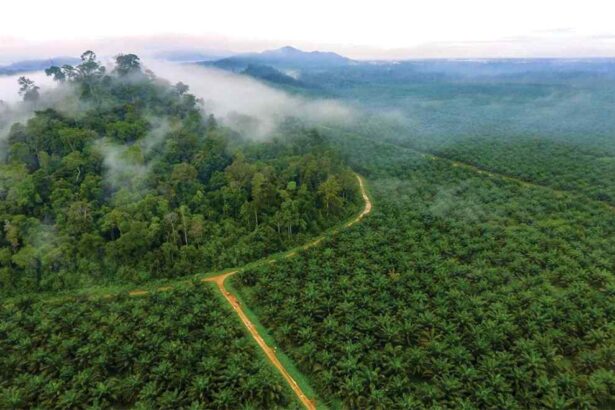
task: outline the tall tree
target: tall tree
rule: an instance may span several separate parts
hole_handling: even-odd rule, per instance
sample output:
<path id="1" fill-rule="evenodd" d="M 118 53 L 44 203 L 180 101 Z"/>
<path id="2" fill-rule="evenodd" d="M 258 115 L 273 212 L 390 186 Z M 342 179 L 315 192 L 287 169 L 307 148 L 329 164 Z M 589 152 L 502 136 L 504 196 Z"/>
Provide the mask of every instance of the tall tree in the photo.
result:
<path id="1" fill-rule="evenodd" d="M 21 76 L 18 80 L 19 88 L 19 93 L 23 98 L 24 101 L 32 102 L 36 102 L 40 96 L 39 91 L 40 87 L 36 86 L 33 80 L 31 80 L 25 76 Z"/>
<path id="2" fill-rule="evenodd" d="M 115 57 L 116 64 L 115 71 L 121 76 L 125 76 L 129 74 L 140 73 L 141 71 L 141 65 L 140 60 L 138 56 L 134 54 L 121 54 Z"/>

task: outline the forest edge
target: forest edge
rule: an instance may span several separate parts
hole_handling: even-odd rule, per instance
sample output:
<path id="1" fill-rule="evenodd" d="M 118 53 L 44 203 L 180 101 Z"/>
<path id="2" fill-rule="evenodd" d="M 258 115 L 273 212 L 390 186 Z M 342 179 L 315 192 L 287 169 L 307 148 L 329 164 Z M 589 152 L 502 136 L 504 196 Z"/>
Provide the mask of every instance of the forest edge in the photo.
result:
<path id="1" fill-rule="evenodd" d="M 236 296 L 225 287 L 225 280 L 240 271 L 234 270 L 219 275 L 202 279 L 203 282 L 214 282 L 219 290 L 240 318 L 242 323 L 262 350 L 270 363 L 276 368 L 286 381 L 306 409 L 315 410 L 316 406 L 315 400 L 308 398 L 299 385 L 289 373 L 279 360 L 274 349 L 270 347 L 259 333 L 256 327 L 248 317 L 242 308 Z M 356 174 L 364 204 L 362 211 L 355 217 L 340 228 L 335 229 L 330 233 L 334 233 L 340 229 L 349 227 L 360 221 L 363 217 L 370 213 L 372 209 L 372 202 L 367 194 L 363 180 L 358 174 Z M 325 238 L 323 234 L 307 244 L 286 253 L 282 258 L 289 258 L 297 255 L 297 249 L 305 250 L 318 244 Z M 266 261 L 269 263 L 274 263 L 275 259 Z"/>

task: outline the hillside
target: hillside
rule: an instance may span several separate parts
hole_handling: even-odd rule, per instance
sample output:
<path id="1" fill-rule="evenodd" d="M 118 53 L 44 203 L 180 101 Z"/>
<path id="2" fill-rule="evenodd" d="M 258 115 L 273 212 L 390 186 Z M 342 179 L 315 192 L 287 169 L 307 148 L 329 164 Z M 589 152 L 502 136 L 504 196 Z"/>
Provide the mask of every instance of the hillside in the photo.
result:
<path id="1" fill-rule="evenodd" d="M 248 75 L 252 77 L 276 84 L 294 86 L 300 87 L 303 86 L 303 83 L 292 77 L 270 66 L 263 65 L 259 65 L 249 64 L 240 74 Z"/>
<path id="2" fill-rule="evenodd" d="M 172 85 L 142 71 L 138 56 L 119 56 L 114 69 L 108 73 L 88 51 L 78 66 L 48 69 L 61 85 L 54 93 L 65 100 L 48 107 L 33 83 L 24 92 L 25 103 L 38 106 L 32 119 L 13 125 L 7 138 L 7 155 L 0 167 L 0 213 L 5 224 L 0 244 L 0 295 L 63 290 L 103 284 L 140 283 L 154 279 L 172 278 L 242 264 L 299 243 L 353 211 L 355 178 L 315 132 L 296 128 L 267 143 L 256 143 L 220 125 L 212 115 L 204 115 L 197 99 L 182 84 Z M 77 112 L 64 111 L 62 107 L 77 106 Z"/>

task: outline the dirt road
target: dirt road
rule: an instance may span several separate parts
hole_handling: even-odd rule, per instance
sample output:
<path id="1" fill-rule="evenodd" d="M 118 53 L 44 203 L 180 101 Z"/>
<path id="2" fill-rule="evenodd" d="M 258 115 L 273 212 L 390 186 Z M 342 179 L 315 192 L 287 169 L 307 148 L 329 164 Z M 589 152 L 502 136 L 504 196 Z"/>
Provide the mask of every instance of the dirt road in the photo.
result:
<path id="1" fill-rule="evenodd" d="M 263 351 L 268 359 L 281 374 L 296 395 L 307 409 L 316 410 L 316 404 L 314 400 L 307 397 L 300 387 L 279 360 L 274 349 L 268 346 L 254 325 L 247 316 L 238 301 L 236 297 L 225 288 L 225 280 L 231 276 L 238 272 L 238 270 L 227 272 L 220 275 L 203 279 L 204 282 L 214 282 L 219 290 L 232 307 L 239 317 L 246 328 Z M 365 188 L 363 179 L 358 175 L 357 176 L 361 192 L 364 203 L 364 207 L 360 214 L 337 230 L 349 227 L 360 221 L 364 217 L 372 211 L 372 204 Z M 305 249 L 315 246 L 323 240 L 325 236 L 321 236 L 300 248 Z M 298 251 L 291 251 L 283 257 L 288 258 L 296 255 Z M 273 260 L 268 261 L 272 264 Z"/>
<path id="2" fill-rule="evenodd" d="M 307 397 L 298 384 L 292 377 L 278 358 L 274 349 L 268 346 L 254 325 L 241 307 L 236 297 L 225 288 L 225 280 L 241 270 L 240 269 L 231 270 L 216 276 L 207 277 L 200 280 L 203 282 L 214 282 L 219 290 L 239 317 L 246 328 L 263 351 L 267 358 L 282 375 L 297 396 L 307 409 L 316 409 L 316 404 L 314 400 Z M 356 175 L 364 204 L 362 211 L 354 218 L 345 224 L 332 229 L 304 245 L 298 247 L 280 256 L 268 257 L 250 264 L 252 266 L 258 266 L 267 263 L 273 263 L 279 259 L 294 257 L 300 251 L 314 246 L 321 242 L 326 236 L 355 224 L 372 211 L 372 204 L 366 191 L 363 179 L 357 173 Z M 129 296 L 134 297 L 140 297 L 148 295 L 153 292 L 159 292 L 172 290 L 175 286 L 173 284 L 159 287 L 152 290 L 134 289 L 128 292 Z M 109 293 L 101 296 L 104 298 L 111 298 L 117 295 L 113 293 Z M 190 282 L 181 280 L 174 284 L 184 284 Z"/>

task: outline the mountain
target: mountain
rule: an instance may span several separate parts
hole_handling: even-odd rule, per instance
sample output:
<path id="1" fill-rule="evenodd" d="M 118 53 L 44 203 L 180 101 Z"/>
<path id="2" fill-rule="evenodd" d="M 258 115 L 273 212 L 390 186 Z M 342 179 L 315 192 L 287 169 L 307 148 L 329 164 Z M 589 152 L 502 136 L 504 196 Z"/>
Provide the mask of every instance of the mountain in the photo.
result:
<path id="1" fill-rule="evenodd" d="M 333 52 L 326 52 L 318 51 L 306 52 L 290 46 L 286 46 L 278 49 L 265 51 L 259 54 L 260 59 L 274 63 L 284 64 L 313 65 L 329 66 L 334 65 L 348 65 L 352 60 Z"/>
<path id="2" fill-rule="evenodd" d="M 49 59 L 41 59 L 20 61 L 4 66 L 0 66 L 0 75 L 11 75 L 21 73 L 43 70 L 54 65 L 61 66 L 67 64 L 74 65 L 80 62 L 79 58 L 67 57 L 56 57 Z"/>
<path id="3" fill-rule="evenodd" d="M 326 52 L 318 51 L 306 52 L 290 46 L 286 46 L 278 49 L 269 50 L 259 53 L 253 53 L 243 54 L 222 59 L 212 62 L 201 62 L 200 64 L 212 66 L 223 69 L 238 72 L 244 70 L 250 65 L 266 65 L 271 66 L 277 69 L 292 68 L 296 69 L 307 68 L 325 68 L 337 66 L 343 66 L 351 64 L 353 60 L 332 52 Z"/>
<path id="4" fill-rule="evenodd" d="M 277 84 L 294 86 L 299 87 L 305 86 L 302 82 L 278 70 L 271 66 L 265 65 L 250 64 L 240 73 L 243 74 Z"/>

